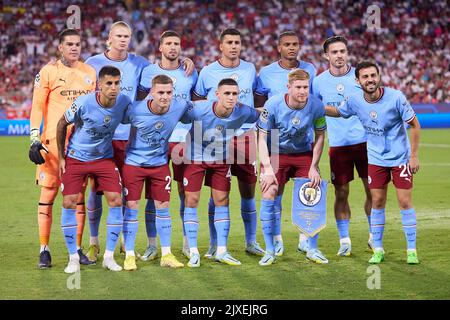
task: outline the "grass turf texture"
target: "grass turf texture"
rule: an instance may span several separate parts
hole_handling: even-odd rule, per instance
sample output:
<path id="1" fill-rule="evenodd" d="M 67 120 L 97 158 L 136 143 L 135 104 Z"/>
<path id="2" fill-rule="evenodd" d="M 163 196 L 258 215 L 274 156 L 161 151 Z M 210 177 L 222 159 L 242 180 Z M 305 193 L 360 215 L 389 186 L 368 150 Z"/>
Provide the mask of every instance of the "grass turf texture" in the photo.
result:
<path id="1" fill-rule="evenodd" d="M 244 229 L 240 213 L 240 203 L 236 180 L 233 184 L 230 198 L 231 222 L 229 251 L 244 264 L 236 268 L 204 259 L 199 269 L 175 269 L 160 268 L 158 260 L 150 262 L 137 262 L 138 270 L 134 272 L 108 272 L 101 268 L 101 260 L 94 266 L 82 266 L 79 290 L 69 290 L 66 284 L 68 277 L 63 271 L 67 261 L 67 253 L 60 227 L 61 195 L 54 204 L 53 223 L 50 245 L 54 266 L 47 270 L 39 270 L 37 266 L 39 250 L 36 208 L 40 189 L 34 185 L 35 166 L 28 160 L 28 137 L 0 137 L 2 152 L 0 171 L 1 180 L 0 223 L 0 259 L 1 263 L 0 282 L 0 299 L 233 299 L 448 299 L 450 295 L 450 208 L 450 130 L 423 130 L 420 151 L 421 170 L 415 177 L 413 198 L 418 220 L 418 253 L 421 264 L 413 266 L 406 264 L 406 244 L 393 184 L 389 185 L 386 226 L 384 240 L 386 259 L 381 265 L 381 289 L 370 290 L 367 286 L 370 253 L 365 251 L 368 234 L 368 224 L 362 208 L 364 199 L 362 185 L 358 180 L 351 183 L 350 203 L 352 211 L 350 230 L 353 249 L 351 257 L 336 257 L 339 242 L 333 214 L 334 188 L 330 185 L 327 201 L 327 227 L 320 234 L 319 247 L 329 260 L 329 265 L 318 265 L 307 261 L 305 255 L 296 252 L 298 233 L 290 218 L 292 182 L 286 187 L 283 203 L 282 230 L 286 253 L 274 265 L 262 268 L 258 264 L 259 258 L 244 253 Z M 181 255 L 182 231 L 178 209 L 179 205 L 175 184 L 173 184 L 171 211 L 173 228 L 172 251 L 185 265 L 188 261 Z M 204 188 L 199 211 L 199 248 L 202 255 L 206 252 L 208 246 L 207 203 L 210 189 Z M 139 227 L 136 250 L 143 254 L 146 244 L 143 201 L 139 213 Z M 325 179 L 329 179 L 328 150 L 326 146 L 320 165 Z M 106 214 L 104 210 L 100 232 L 102 254 L 105 246 Z M 89 230 L 87 220 L 83 243 L 88 248 Z M 257 239 L 263 246 L 264 242 L 258 220 Z M 124 257 L 116 251 L 116 260 L 122 265 Z M 258 189 L 256 198 L 259 211 L 260 194 Z"/>

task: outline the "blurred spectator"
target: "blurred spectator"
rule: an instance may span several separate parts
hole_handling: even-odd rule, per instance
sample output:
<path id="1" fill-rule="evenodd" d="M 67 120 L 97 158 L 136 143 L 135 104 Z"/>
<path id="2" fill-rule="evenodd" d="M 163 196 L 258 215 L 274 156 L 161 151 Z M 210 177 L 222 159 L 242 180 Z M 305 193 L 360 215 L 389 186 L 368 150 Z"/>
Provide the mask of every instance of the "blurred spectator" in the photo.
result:
<path id="1" fill-rule="evenodd" d="M 450 32 L 449 28 L 450 10 L 446 0 L 431 1 L 421 0 L 399 1 L 375 1 L 381 10 L 381 28 L 374 31 L 366 30 L 367 7 L 373 3 L 366 1 L 356 2 L 349 0 L 340 1 L 270 0 L 264 1 L 242 0 L 238 2 L 230 0 L 161 1 L 157 0 L 151 2 L 100 0 L 90 3 L 83 1 L 4 1 L 0 14 L 0 75 L 2 80 L 0 84 L 0 117 L 14 106 L 20 116 L 26 115 L 27 102 L 31 98 L 34 75 L 56 54 L 57 34 L 62 30 L 69 15 L 65 12 L 69 5 L 76 4 L 81 8 L 83 42 L 82 59 L 104 51 L 109 27 L 113 21 L 124 20 L 133 26 L 134 32 L 131 47 L 132 51 L 144 56 L 152 62 L 157 62 L 158 37 L 165 29 L 174 29 L 182 34 L 183 53 L 194 60 L 198 69 L 212 62 L 219 56 L 218 37 L 223 28 L 233 26 L 241 30 L 243 43 L 242 58 L 255 63 L 257 70 L 279 58 L 276 48 L 277 35 L 286 30 L 295 30 L 302 41 L 301 58 L 314 64 L 321 73 L 328 65 L 322 54 L 322 44 L 325 38 L 335 34 L 345 35 L 348 39 L 352 65 L 366 58 L 375 60 L 382 69 L 384 84 L 402 90 L 411 102 L 450 102 Z"/>

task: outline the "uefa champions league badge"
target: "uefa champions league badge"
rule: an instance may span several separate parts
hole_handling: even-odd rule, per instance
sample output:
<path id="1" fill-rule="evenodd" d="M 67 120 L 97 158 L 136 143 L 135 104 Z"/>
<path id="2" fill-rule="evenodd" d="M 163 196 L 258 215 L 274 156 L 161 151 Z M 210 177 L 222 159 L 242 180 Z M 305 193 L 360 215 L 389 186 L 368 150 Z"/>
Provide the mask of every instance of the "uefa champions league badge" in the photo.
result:
<path id="1" fill-rule="evenodd" d="M 315 188 L 309 187 L 310 180 L 306 178 L 294 178 L 294 186 L 292 202 L 292 223 L 302 232 L 311 237 L 314 236 L 322 230 L 326 225 L 326 193 L 327 185 L 326 181 L 322 181 L 320 185 Z"/>

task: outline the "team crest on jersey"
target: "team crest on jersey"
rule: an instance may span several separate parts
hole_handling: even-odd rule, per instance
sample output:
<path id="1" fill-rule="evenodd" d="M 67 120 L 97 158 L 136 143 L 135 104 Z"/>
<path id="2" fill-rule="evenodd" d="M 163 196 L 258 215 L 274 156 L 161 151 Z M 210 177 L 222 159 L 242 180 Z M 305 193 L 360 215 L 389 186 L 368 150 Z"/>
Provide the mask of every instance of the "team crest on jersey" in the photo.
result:
<path id="1" fill-rule="evenodd" d="M 373 111 L 370 111 L 369 115 L 372 121 L 376 123 L 377 123 L 377 118 L 378 116 L 376 111 L 372 110 Z"/>
<path id="2" fill-rule="evenodd" d="M 175 86 L 177 79 L 175 77 L 169 76 L 173 83 L 173 86 Z"/>
<path id="3" fill-rule="evenodd" d="M 267 109 L 265 107 L 261 113 L 260 117 L 262 122 L 266 122 L 268 121 L 269 113 Z"/>
<path id="4" fill-rule="evenodd" d="M 342 94 L 344 92 L 345 88 L 343 84 L 338 84 L 336 87 L 337 92 Z"/>
<path id="5" fill-rule="evenodd" d="M 104 119 L 104 123 L 107 124 L 111 122 L 111 116 L 107 115 L 109 116 L 105 116 Z"/>
<path id="6" fill-rule="evenodd" d="M 92 79 L 88 76 L 86 74 L 84 81 L 85 79 L 85 83 L 89 85 L 91 85 L 93 83 Z"/>
<path id="7" fill-rule="evenodd" d="M 300 187 L 298 196 L 300 200 L 304 205 L 309 206 L 315 206 L 320 201 L 322 194 L 322 192 L 320 186 L 319 186 L 315 188 L 311 188 L 308 186 L 310 182 L 306 182 Z"/>
<path id="8" fill-rule="evenodd" d="M 231 75 L 230 78 L 236 81 L 238 81 L 239 77 L 238 74 L 235 73 Z"/>
<path id="9" fill-rule="evenodd" d="M 164 127 L 164 123 L 161 121 L 159 121 L 155 123 L 155 129 L 159 130 Z"/>
<path id="10" fill-rule="evenodd" d="M 74 114 L 77 110 L 77 106 L 74 102 L 71 106 L 71 110 Z"/>
<path id="11" fill-rule="evenodd" d="M 215 128 L 216 131 L 222 132 L 224 130 L 224 126 L 219 124 L 219 126 L 218 124 Z"/>
<path id="12" fill-rule="evenodd" d="M 35 76 L 35 80 L 34 85 L 35 87 L 39 87 L 40 85 L 40 75 L 39 73 Z"/>
<path id="13" fill-rule="evenodd" d="M 297 125 L 300 124 L 300 119 L 297 117 L 293 117 L 295 118 L 292 118 L 291 122 L 293 125 Z"/>

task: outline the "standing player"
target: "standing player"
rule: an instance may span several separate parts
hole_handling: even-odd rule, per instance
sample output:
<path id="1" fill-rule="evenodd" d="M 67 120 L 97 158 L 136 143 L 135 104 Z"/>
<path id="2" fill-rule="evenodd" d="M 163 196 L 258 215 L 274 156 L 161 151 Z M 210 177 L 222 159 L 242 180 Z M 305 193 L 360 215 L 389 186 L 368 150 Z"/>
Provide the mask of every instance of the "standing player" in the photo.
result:
<path id="1" fill-rule="evenodd" d="M 182 117 L 182 123 L 193 123 L 189 136 L 190 142 L 187 146 L 186 153 L 190 162 L 186 164 L 184 172 L 185 201 L 184 224 L 190 249 L 190 259 L 188 263 L 188 267 L 200 267 L 200 256 L 197 246 L 198 220 L 197 209 L 204 175 L 210 180 L 211 191 L 215 207 L 214 218 L 214 225 L 217 236 L 217 246 L 214 258 L 220 262 L 231 265 L 241 265 L 239 261 L 232 257 L 227 250 L 227 243 L 230 226 L 229 196 L 231 177 L 230 166 L 227 162 L 229 144 L 237 130 L 245 123 L 255 123 L 258 118 L 258 111 L 254 108 L 238 103 L 239 89 L 237 82 L 229 77 L 220 81 L 216 91 L 217 101 L 200 101 Z"/>
<path id="2" fill-rule="evenodd" d="M 143 68 L 150 64 L 145 58 L 128 52 L 129 45 L 131 40 L 132 31 L 130 26 L 125 21 L 119 21 L 112 24 L 107 42 L 108 50 L 103 53 L 94 56 L 87 59 L 86 63 L 92 66 L 98 74 L 102 67 L 109 65 L 113 66 L 119 69 L 121 73 L 120 86 L 120 92 L 129 97 L 133 103 L 136 99 L 140 79 Z M 100 249 L 98 235 L 99 226 L 102 213 L 102 200 L 101 193 L 97 194 L 97 191 L 92 189 L 89 195 L 88 204 L 88 211 L 90 227 L 90 246 L 87 256 L 92 261 L 96 261 Z M 121 174 L 125 156 L 125 148 L 130 132 L 130 125 L 119 124 L 113 138 L 114 161 Z"/>
<path id="3" fill-rule="evenodd" d="M 127 202 L 124 220 L 124 235 L 126 254 L 124 265 L 124 270 L 136 270 L 134 248 L 138 223 L 137 217 L 143 185 L 145 181 L 147 191 L 146 198 L 155 203 L 156 211 L 156 229 L 160 237 L 162 255 L 161 260 L 161 266 L 177 268 L 185 266 L 175 258 L 171 251 L 171 234 L 172 226 L 169 205 L 171 186 L 171 178 L 168 163 L 169 138 L 181 117 L 192 104 L 182 99 L 172 99 L 174 90 L 171 78 L 165 75 L 156 75 L 151 82 L 151 99 L 135 103 L 127 112 L 125 121 L 131 123 L 132 128 L 129 143 L 127 147 L 126 158 L 124 168 L 124 176 L 125 193 Z"/>
<path id="4" fill-rule="evenodd" d="M 296 69 L 300 69 L 306 71 L 309 75 L 310 83 L 310 91 L 312 91 L 312 83 L 316 73 L 316 69 L 312 63 L 297 59 L 301 48 L 299 39 L 295 32 L 291 31 L 287 31 L 279 34 L 277 48 L 280 55 L 280 60 L 276 61 L 269 65 L 264 67 L 260 70 L 255 97 L 255 102 L 257 107 L 262 106 L 267 99 L 275 95 L 287 93 L 288 78 L 289 72 Z M 275 208 L 275 225 L 274 229 L 275 253 L 278 256 L 282 256 L 284 249 L 281 233 L 282 195 L 276 197 Z M 307 238 L 304 234 L 300 233 L 298 250 L 305 252 L 308 250 Z"/>
<path id="5" fill-rule="evenodd" d="M 76 229 L 75 210 L 77 195 L 81 190 L 83 183 L 88 175 L 93 177 L 96 190 L 103 192 L 110 208 L 107 223 L 107 233 L 106 248 L 102 265 L 106 268 L 115 271 L 121 271 L 121 267 L 114 261 L 114 250 L 121 231 L 123 222 L 121 190 L 122 188 L 119 171 L 113 160 L 112 138 L 116 128 L 123 119 L 127 108 L 131 105 L 130 99 L 125 95 L 119 95 L 120 87 L 120 71 L 116 68 L 109 65 L 100 69 L 98 86 L 100 92 L 92 93 L 78 98 L 59 120 L 57 128 L 57 139 L 63 201 L 61 224 L 66 243 L 70 256 L 68 266 L 63 270 L 67 273 L 74 273 L 80 270 L 80 265 L 74 240 Z M 66 131 L 69 124 L 74 124 L 74 129 L 65 152 Z"/>
<path id="6" fill-rule="evenodd" d="M 225 78 L 232 78 L 238 83 L 240 90 L 238 101 L 254 108 L 253 93 L 256 87 L 256 70 L 253 64 L 240 59 L 241 45 L 241 36 L 239 30 L 232 28 L 227 28 L 220 34 L 220 46 L 221 56 L 219 60 L 203 68 L 200 73 L 194 92 L 193 99 L 216 99 L 216 90 L 220 81 Z M 255 199 L 256 171 L 256 139 L 253 125 L 247 124 L 242 128 L 246 133 L 241 130 L 233 141 L 234 160 L 231 166 L 231 173 L 238 178 L 239 191 L 241 196 L 241 215 L 244 223 L 246 243 L 246 251 L 251 254 L 263 256 L 264 252 L 256 241 L 257 219 Z M 210 247 L 205 257 L 210 258 L 214 257 L 216 248 L 217 237 L 214 226 L 214 203 L 211 197 L 208 210 L 209 218 L 210 240 Z M 212 185 L 208 178 L 205 185 Z"/>
<path id="7" fill-rule="evenodd" d="M 266 245 L 266 254 L 258 263 L 263 266 L 272 264 L 275 260 L 275 243 L 274 239 L 275 221 L 275 195 L 282 196 L 285 185 L 291 177 L 302 177 L 311 179 L 311 187 L 314 188 L 320 184 L 321 179 L 318 167 L 324 144 L 324 137 L 326 128 L 325 111 L 323 104 L 319 99 L 309 94 L 309 74 L 303 70 L 298 69 L 289 73 L 288 93 L 273 96 L 265 103 L 263 111 L 258 122 L 261 169 L 260 181 L 262 196 L 260 217 Z M 329 262 L 317 247 L 318 235 L 308 238 L 309 248 L 306 255 L 308 259 L 320 264 L 325 264 Z M 274 154 L 273 139 L 275 134 L 279 134 L 278 152 Z M 276 156 L 279 160 L 278 170 L 272 166 Z M 271 148 L 273 154 L 269 154 L 268 144 Z"/>
<path id="8" fill-rule="evenodd" d="M 173 82 L 173 98 L 176 100 L 191 100 L 191 93 L 196 83 L 198 77 L 198 73 L 195 69 L 191 75 L 187 76 L 185 71 L 181 64 L 180 58 L 181 46 L 181 36 L 175 31 L 169 30 L 162 33 L 160 37 L 160 44 L 159 49 L 162 55 L 160 63 L 147 66 L 143 69 L 140 85 L 140 90 L 145 91 L 150 90 L 153 78 L 161 74 L 169 76 Z M 169 159 L 172 159 L 173 176 L 178 185 L 178 190 L 180 201 L 180 217 L 183 222 L 184 206 L 183 171 L 184 166 L 181 159 L 185 143 L 186 135 L 192 124 L 183 124 L 179 122 L 169 139 Z M 155 208 L 152 200 L 147 201 L 145 218 L 148 243 L 146 250 L 141 259 L 145 261 L 155 259 L 157 255 L 156 239 Z M 183 252 L 189 256 L 189 250 L 183 224 Z"/>
<path id="9" fill-rule="evenodd" d="M 53 64 L 48 64 L 41 69 L 35 80 L 32 106 L 30 120 L 30 132 L 31 144 L 29 154 L 30 160 L 37 164 L 36 183 L 41 186 L 41 190 L 38 209 L 38 217 L 40 244 L 41 246 L 38 268 L 46 268 L 51 267 L 51 255 L 48 247 L 52 220 L 52 206 L 57 195 L 60 182 L 58 167 L 58 157 L 56 141 L 56 129 L 57 123 L 65 111 L 77 97 L 95 90 L 96 76 L 95 71 L 89 66 L 79 61 L 81 50 L 81 41 L 79 32 L 73 29 L 66 29 L 59 34 L 59 44 L 58 49 L 62 57 Z M 78 196 L 76 218 L 78 227 L 77 232 L 77 245 L 80 263 L 85 264 L 91 264 L 86 256 L 81 251 L 81 239 L 84 227 L 85 217 L 84 192 Z M 44 120 L 42 136 L 39 135 L 42 120 Z M 47 152 L 42 155 L 41 150 Z"/>
<path id="10" fill-rule="evenodd" d="M 363 184 L 366 196 L 364 210 L 369 222 L 369 248 L 371 248 L 370 217 L 371 201 L 370 191 L 368 187 L 367 174 L 368 167 L 367 156 L 366 136 L 365 131 L 357 117 L 351 117 L 347 119 L 326 117 L 329 143 L 329 154 L 331 174 L 331 180 L 335 188 L 334 212 L 340 240 L 340 246 L 337 256 L 349 256 L 351 252 L 351 242 L 349 234 L 349 224 L 351 216 L 350 206 L 348 201 L 349 191 L 349 183 L 354 177 L 354 168 L 356 168 Z M 338 106 L 350 95 L 362 92 L 355 80 L 354 68 L 348 65 L 348 59 L 347 40 L 340 36 L 334 36 L 327 39 L 323 45 L 324 54 L 329 63 L 329 68 L 314 79 L 313 84 L 313 92 L 325 105 Z"/>
<path id="11" fill-rule="evenodd" d="M 148 90 L 139 87 L 142 71 L 144 68 L 150 64 L 145 58 L 128 52 L 129 45 L 131 40 L 132 31 L 130 26 L 125 21 L 119 21 L 112 24 L 110 30 L 107 44 L 109 49 L 105 52 L 94 56 L 85 61 L 94 67 L 98 73 L 103 66 L 110 65 L 114 66 L 120 70 L 122 75 L 120 89 L 122 94 L 127 95 L 132 101 L 141 100 L 148 95 Z M 88 255 L 89 259 L 95 261 L 99 250 L 98 230 L 102 211 L 102 204 L 101 195 L 94 191 L 91 191 L 88 201 L 88 209 L 91 235 Z M 125 157 L 125 148 L 130 132 L 130 125 L 126 125 L 120 124 L 115 133 L 113 138 L 114 160 L 121 173 Z M 193 62 L 189 59 L 185 59 L 186 74 L 192 72 L 193 68 Z"/>
<path id="12" fill-rule="evenodd" d="M 372 198 L 371 221 L 371 228 L 373 236 L 374 253 L 369 263 L 378 264 L 384 260 L 384 252 L 382 243 L 385 221 L 385 208 L 387 197 L 387 187 L 391 177 L 395 186 L 402 219 L 402 223 L 407 243 L 407 264 L 419 264 L 416 249 L 416 215 L 412 202 L 413 174 L 417 173 L 419 169 L 418 151 L 420 135 L 420 125 L 411 106 L 405 97 L 400 91 L 386 87 L 381 87 L 381 78 L 378 67 L 372 62 L 365 61 L 358 64 L 355 71 L 356 78 L 364 92 L 350 96 L 346 102 L 338 107 L 326 106 L 326 115 L 336 117 L 348 117 L 356 115 L 365 129 L 368 136 L 367 144 L 368 158 L 368 181 Z M 411 144 L 409 141 L 405 126 L 405 121 L 410 127 Z"/>

